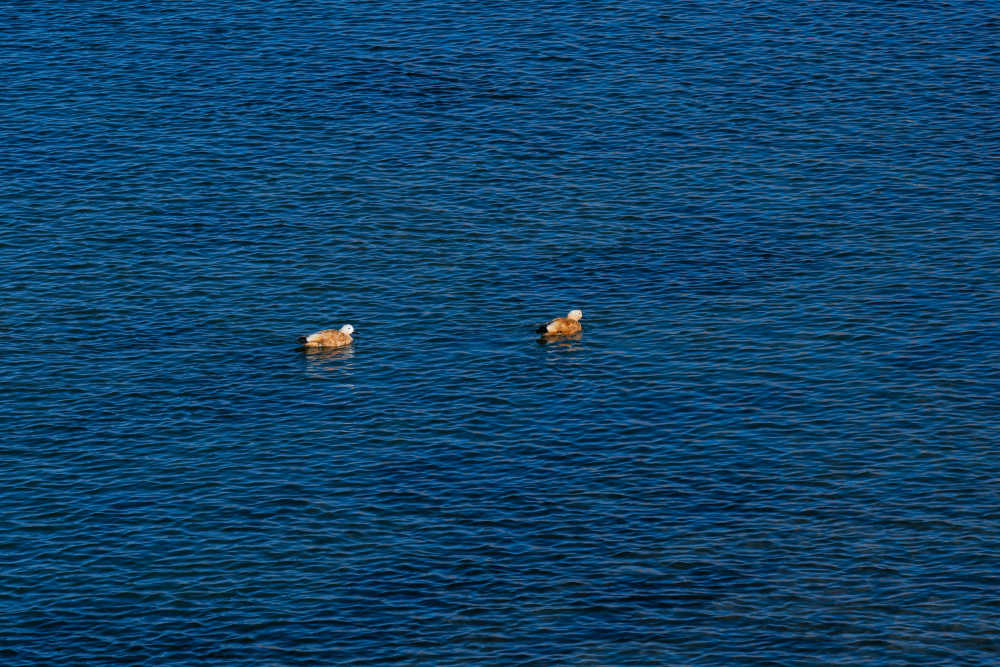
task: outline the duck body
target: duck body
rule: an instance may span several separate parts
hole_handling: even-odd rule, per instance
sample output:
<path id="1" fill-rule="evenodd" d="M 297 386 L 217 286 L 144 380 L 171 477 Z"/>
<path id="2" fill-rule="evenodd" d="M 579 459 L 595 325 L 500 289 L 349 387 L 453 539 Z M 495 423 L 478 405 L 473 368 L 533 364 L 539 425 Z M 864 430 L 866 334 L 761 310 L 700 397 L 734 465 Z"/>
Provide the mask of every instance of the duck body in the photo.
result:
<path id="1" fill-rule="evenodd" d="M 572 335 L 582 332 L 582 326 L 580 322 L 582 318 L 582 313 L 579 309 L 568 312 L 567 316 L 556 318 L 548 323 L 540 326 L 536 331 L 544 335 L 554 336 L 563 335 Z"/>
<path id="2" fill-rule="evenodd" d="M 353 326 L 348 324 L 339 329 L 330 329 L 322 330 L 307 336 L 303 336 L 298 339 L 299 344 L 311 349 L 320 348 L 331 348 L 342 347 L 353 343 L 353 339 L 351 335 L 354 331 Z"/>

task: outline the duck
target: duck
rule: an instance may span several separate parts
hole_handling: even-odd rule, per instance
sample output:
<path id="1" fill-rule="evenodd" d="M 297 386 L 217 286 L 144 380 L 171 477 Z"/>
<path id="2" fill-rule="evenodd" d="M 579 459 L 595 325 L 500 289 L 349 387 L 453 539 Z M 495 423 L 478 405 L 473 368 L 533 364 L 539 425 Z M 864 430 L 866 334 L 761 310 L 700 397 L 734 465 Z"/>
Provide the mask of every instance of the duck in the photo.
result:
<path id="1" fill-rule="evenodd" d="M 351 324 L 347 324 L 338 329 L 330 329 L 322 330 L 307 336 L 302 336 L 298 338 L 298 343 L 308 348 L 331 348 L 342 347 L 353 343 L 352 335 L 354 332 L 354 328 Z"/>
<path id="2" fill-rule="evenodd" d="M 536 331 L 541 334 L 550 336 L 555 335 L 570 335 L 579 333 L 583 330 L 580 321 L 582 318 L 582 310 L 576 309 L 571 311 L 564 317 L 558 317 L 546 324 L 539 326 Z"/>

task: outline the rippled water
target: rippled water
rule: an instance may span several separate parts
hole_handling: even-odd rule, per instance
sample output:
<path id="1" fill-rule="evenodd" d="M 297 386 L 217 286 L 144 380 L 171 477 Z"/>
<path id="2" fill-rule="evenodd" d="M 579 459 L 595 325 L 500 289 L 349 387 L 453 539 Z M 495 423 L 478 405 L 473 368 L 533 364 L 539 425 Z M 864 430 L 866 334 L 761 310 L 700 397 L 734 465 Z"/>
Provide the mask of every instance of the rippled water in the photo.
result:
<path id="1" fill-rule="evenodd" d="M 1000 427 L 998 8 L 997 3 L 584 3 L 308 2 L 180 3 L 36 1 L 4 8 L 0 199 L 4 392 L 0 516 L 4 530 L 0 659 L 7 665 L 124 661 L 151 664 L 473 664 L 986 664 L 1000 656 Z M 348 323 L 358 330 L 353 348 L 314 355 L 295 349 L 297 335 Z M 584 310 L 584 336 L 541 346 L 533 326 L 575 307 Z"/>

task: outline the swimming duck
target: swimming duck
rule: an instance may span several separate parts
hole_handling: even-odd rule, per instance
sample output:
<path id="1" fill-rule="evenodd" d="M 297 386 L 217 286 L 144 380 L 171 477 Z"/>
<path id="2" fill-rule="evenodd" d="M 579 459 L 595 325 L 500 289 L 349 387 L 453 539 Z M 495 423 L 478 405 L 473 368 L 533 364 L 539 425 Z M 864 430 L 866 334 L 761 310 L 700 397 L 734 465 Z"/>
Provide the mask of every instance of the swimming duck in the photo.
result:
<path id="1" fill-rule="evenodd" d="M 582 328 L 580 321 L 582 318 L 582 310 L 571 310 L 566 317 L 559 317 L 546 324 L 539 327 L 536 331 L 544 335 L 569 335 L 581 332 Z"/>
<path id="2" fill-rule="evenodd" d="M 351 335 L 354 331 L 354 327 L 350 324 L 346 324 L 338 330 L 334 329 L 328 329 L 319 331 L 308 336 L 302 336 L 297 340 L 300 344 L 310 348 L 329 348 L 346 346 L 352 343 L 353 339 Z"/>

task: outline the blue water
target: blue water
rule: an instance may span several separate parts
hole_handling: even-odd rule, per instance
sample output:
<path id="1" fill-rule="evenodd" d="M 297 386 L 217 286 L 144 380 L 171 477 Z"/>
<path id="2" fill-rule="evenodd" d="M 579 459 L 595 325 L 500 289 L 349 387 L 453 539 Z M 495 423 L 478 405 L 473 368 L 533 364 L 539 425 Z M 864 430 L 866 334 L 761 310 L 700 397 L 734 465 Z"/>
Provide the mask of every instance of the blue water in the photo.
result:
<path id="1" fill-rule="evenodd" d="M 998 2 L 580 2 L 576 3 L 314 2 L 171 3 L 39 0 L 2 9 L 0 128 L 0 350 L 3 372 L 0 465 L 0 662 L 5 665 L 131 664 L 995 664 L 1000 658 L 1000 60 Z M 297 335 L 349 323 L 359 335 L 351 349 L 309 355 L 295 347 Z M 584 310 L 583 338 L 539 345 L 533 327 L 574 307 Z"/>

